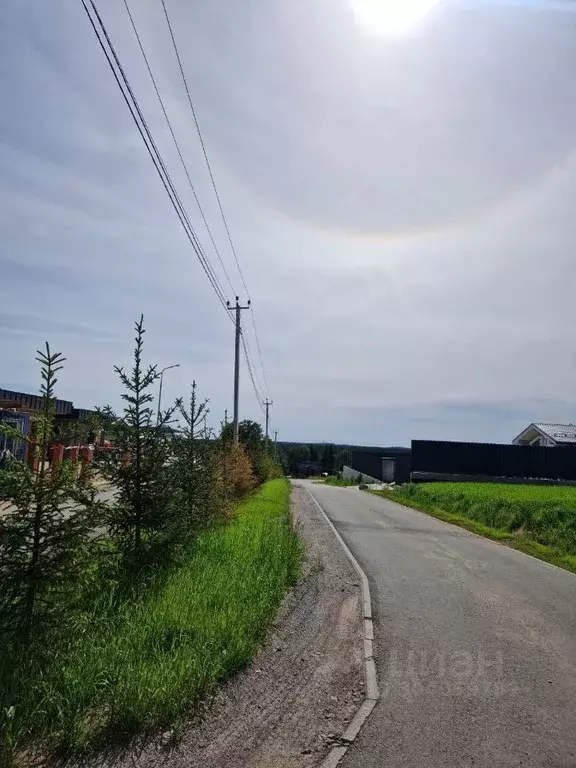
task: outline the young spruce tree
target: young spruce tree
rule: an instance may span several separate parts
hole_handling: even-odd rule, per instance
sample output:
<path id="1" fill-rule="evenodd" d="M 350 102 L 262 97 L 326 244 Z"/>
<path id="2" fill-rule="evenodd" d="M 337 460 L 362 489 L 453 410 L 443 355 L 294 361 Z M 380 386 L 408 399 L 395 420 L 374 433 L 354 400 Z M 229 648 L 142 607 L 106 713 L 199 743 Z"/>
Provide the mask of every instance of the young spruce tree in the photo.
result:
<path id="1" fill-rule="evenodd" d="M 109 527 L 127 558 L 137 567 L 168 554 L 168 544 L 173 528 L 173 516 L 172 489 L 169 481 L 170 447 L 173 432 L 171 427 L 175 406 L 155 416 L 151 405 L 154 399 L 151 389 L 160 376 L 155 365 L 144 367 L 142 359 L 144 334 L 144 319 L 142 315 L 135 327 L 136 332 L 133 368 L 128 374 L 122 367 L 116 366 L 115 370 L 126 391 L 121 395 L 125 405 L 122 415 L 116 415 L 109 406 L 101 411 L 102 421 L 106 434 L 112 438 L 113 450 L 100 452 L 98 462 L 101 471 L 117 491 L 115 501 L 109 507 Z"/>
<path id="2" fill-rule="evenodd" d="M 220 506 L 214 476 L 214 448 L 210 441 L 211 436 L 202 425 L 209 412 L 208 399 L 198 403 L 196 391 L 196 382 L 193 382 L 189 402 L 187 408 L 182 401 L 178 402 L 178 412 L 182 422 L 182 427 L 173 442 L 173 462 L 171 466 L 172 486 L 175 492 L 176 524 L 177 535 L 182 542 L 194 536 L 213 519 L 218 516 Z"/>
<path id="3" fill-rule="evenodd" d="M 65 461 L 57 467 L 48 463 L 47 459 L 55 425 L 55 405 L 54 390 L 64 359 L 60 353 L 52 353 L 46 342 L 46 352 L 38 352 L 37 360 L 41 366 L 42 413 L 35 419 L 36 442 L 29 440 L 29 451 L 34 451 L 38 460 L 37 472 L 24 462 L 13 458 L 3 471 L 4 500 L 0 523 L 0 633 L 5 641 L 15 640 L 28 645 L 67 618 L 72 598 L 85 571 L 92 529 L 98 525 L 102 505 L 94 500 L 95 492 L 90 482 L 79 484 L 77 480 L 78 465 Z M 10 437 L 24 439 L 15 432 Z"/>

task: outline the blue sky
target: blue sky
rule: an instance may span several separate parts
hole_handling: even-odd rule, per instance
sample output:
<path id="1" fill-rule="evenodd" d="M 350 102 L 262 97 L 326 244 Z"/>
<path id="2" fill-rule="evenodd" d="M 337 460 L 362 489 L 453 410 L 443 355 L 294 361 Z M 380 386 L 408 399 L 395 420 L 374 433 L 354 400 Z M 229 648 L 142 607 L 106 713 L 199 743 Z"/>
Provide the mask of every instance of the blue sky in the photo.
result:
<path id="1" fill-rule="evenodd" d="M 356 23 L 347 0 L 252 0 L 250 4 L 219 0 L 167 0 L 218 185 L 256 311 L 275 424 L 281 438 L 377 444 L 408 444 L 412 437 L 508 441 L 529 421 L 576 420 L 575 281 L 576 103 L 573 98 L 576 17 L 568 4 L 443 2 L 413 33 L 399 39 L 372 35 Z M 181 363 L 165 380 L 166 399 L 184 393 L 193 378 L 211 402 L 214 426 L 232 404 L 232 328 L 189 247 L 121 99 L 78 0 L 5 0 L 0 28 L 0 282 L 0 386 L 35 391 L 39 384 L 34 352 L 46 340 L 68 357 L 58 393 L 82 407 L 120 400 L 112 365 L 130 363 L 133 321 L 143 312 L 147 318 L 147 358 L 162 365 Z M 132 0 L 132 8 L 192 175 L 237 292 L 241 286 L 218 215 L 158 0 Z M 121 2 L 100 0 L 101 12 L 215 269 L 219 269 L 186 184 Z M 242 418 L 260 415 L 246 372 L 242 373 Z"/>

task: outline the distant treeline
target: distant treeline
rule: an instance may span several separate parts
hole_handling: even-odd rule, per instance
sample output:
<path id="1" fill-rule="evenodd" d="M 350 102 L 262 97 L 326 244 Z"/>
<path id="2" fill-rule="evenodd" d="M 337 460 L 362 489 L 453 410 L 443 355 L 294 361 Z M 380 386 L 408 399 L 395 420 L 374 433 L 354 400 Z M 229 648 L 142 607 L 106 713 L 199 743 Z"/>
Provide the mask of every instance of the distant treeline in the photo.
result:
<path id="1" fill-rule="evenodd" d="M 311 469 L 331 474 L 340 472 L 345 464 L 351 464 L 351 457 L 353 452 L 359 452 L 379 454 L 383 456 L 389 453 L 409 452 L 410 448 L 398 447 L 363 446 L 346 444 L 318 443 L 278 442 L 278 454 L 285 471 L 291 474 L 296 474 L 304 465 L 309 465 Z"/>

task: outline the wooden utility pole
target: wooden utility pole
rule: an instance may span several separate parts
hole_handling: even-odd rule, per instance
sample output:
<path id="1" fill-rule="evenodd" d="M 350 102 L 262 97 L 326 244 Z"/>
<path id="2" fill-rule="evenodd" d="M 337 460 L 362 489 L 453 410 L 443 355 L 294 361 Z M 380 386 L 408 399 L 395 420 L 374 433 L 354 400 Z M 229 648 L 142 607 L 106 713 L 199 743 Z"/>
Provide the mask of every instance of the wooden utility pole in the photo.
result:
<path id="1" fill-rule="evenodd" d="M 227 302 L 229 311 L 235 311 L 235 354 L 234 377 L 234 401 L 233 424 L 233 440 L 236 445 L 238 442 L 239 414 L 239 385 L 240 363 L 240 347 L 241 325 L 241 311 L 249 309 L 251 303 L 249 299 L 246 306 L 239 305 L 239 297 L 236 297 L 236 302 L 235 307 L 231 307 L 229 302 Z"/>

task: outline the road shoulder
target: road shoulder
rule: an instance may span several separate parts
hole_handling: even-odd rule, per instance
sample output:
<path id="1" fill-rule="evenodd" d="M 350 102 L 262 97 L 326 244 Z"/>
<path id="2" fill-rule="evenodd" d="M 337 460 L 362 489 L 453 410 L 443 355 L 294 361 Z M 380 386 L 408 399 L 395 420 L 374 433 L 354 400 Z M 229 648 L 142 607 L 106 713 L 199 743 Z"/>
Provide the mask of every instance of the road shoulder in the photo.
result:
<path id="1" fill-rule="evenodd" d="M 360 579 L 313 499 L 304 488 L 293 487 L 293 507 L 295 524 L 306 549 L 302 578 L 285 600 L 278 618 L 265 644 L 250 667 L 224 686 L 204 711 L 202 719 L 188 725 L 175 747 L 168 732 L 136 753 L 130 753 L 125 759 L 126 765 L 155 766 L 161 761 L 175 768 L 201 766 L 205 768 L 294 768 L 319 765 L 334 746 L 340 744 L 340 738 L 356 714 L 364 698 L 363 618 Z"/>

